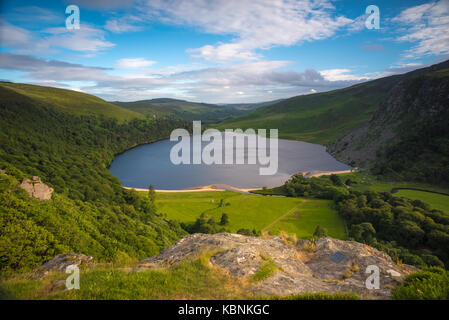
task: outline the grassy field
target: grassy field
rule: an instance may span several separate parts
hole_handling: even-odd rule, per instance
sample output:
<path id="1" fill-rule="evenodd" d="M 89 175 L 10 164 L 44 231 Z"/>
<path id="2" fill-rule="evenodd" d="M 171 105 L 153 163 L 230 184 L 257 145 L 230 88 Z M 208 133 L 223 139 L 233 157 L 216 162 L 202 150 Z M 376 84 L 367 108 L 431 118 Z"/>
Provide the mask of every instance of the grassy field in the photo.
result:
<path id="1" fill-rule="evenodd" d="M 370 190 L 378 192 L 389 192 L 395 188 L 414 188 L 436 192 L 447 193 L 449 194 L 449 190 L 445 188 L 423 183 L 407 182 L 393 182 L 379 181 L 376 177 L 359 172 L 354 173 L 344 174 L 339 175 L 344 182 L 348 178 L 358 183 L 351 185 L 352 189 L 363 192 Z M 449 196 L 427 192 L 411 190 L 400 190 L 392 195 L 396 196 L 400 196 L 409 198 L 415 200 L 420 200 L 429 204 L 432 208 L 444 211 L 449 213 Z"/>
<path id="2" fill-rule="evenodd" d="M 346 235 L 344 223 L 338 214 L 336 210 L 332 208 L 333 202 L 329 200 L 305 200 L 296 208 L 284 216 L 274 224 L 265 229 L 277 235 L 281 231 L 283 231 L 296 234 L 298 238 L 306 239 L 311 237 L 313 234 L 317 225 L 320 225 L 328 230 L 328 235 L 334 238 L 341 239 L 345 239 Z"/>
<path id="3" fill-rule="evenodd" d="M 166 218 L 188 223 L 193 222 L 203 213 L 219 222 L 223 212 L 229 215 L 229 224 L 226 228 L 231 232 L 235 232 L 242 228 L 259 231 L 264 230 L 277 234 L 282 230 L 290 233 L 294 233 L 301 238 L 308 238 L 312 236 L 315 229 L 318 224 L 328 230 L 330 236 L 338 238 L 345 238 L 345 231 L 343 222 L 335 210 L 331 208 L 331 201 L 310 199 L 278 197 L 270 197 L 242 194 L 229 191 L 221 192 L 164 193 L 158 193 L 156 204 L 159 212 L 163 214 Z M 222 198 L 224 206 L 218 206 Z"/>
<path id="4" fill-rule="evenodd" d="M 76 91 L 42 86 L 14 83 L 0 82 L 0 86 L 14 91 L 35 101 L 37 104 L 50 105 L 62 111 L 78 115 L 92 115 L 103 116 L 119 120 L 120 122 L 127 121 L 137 118 L 144 118 L 145 116 L 139 113 L 115 105 L 95 96 Z M 6 96 L 2 96 L 6 102 Z"/>
<path id="5" fill-rule="evenodd" d="M 433 209 L 437 209 L 449 213 L 449 196 L 445 195 L 427 192 L 412 190 L 399 190 L 394 196 L 406 197 L 415 200 L 420 200 L 429 204 Z"/>

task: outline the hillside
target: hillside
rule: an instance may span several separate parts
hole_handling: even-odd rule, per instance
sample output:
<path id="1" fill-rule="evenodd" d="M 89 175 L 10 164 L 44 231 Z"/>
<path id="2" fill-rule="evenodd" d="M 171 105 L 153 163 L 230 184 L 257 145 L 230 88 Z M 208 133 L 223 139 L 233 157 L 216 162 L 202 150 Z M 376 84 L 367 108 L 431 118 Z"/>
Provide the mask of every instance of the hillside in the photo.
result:
<path id="1" fill-rule="evenodd" d="M 371 168 L 374 173 L 386 176 L 396 180 L 403 180 L 425 182 L 448 186 L 449 176 L 449 61 L 405 75 L 396 85 L 392 87 L 384 103 L 378 108 L 369 121 L 350 131 L 335 143 L 329 146 L 329 151 L 339 160 L 361 167 Z"/>
<path id="2" fill-rule="evenodd" d="M 261 108 L 248 114 L 223 121 L 216 126 L 221 129 L 228 128 L 278 128 L 280 138 L 299 140 L 315 143 L 327 144 L 333 141 L 344 132 L 368 120 L 384 99 L 392 85 L 398 81 L 398 76 L 394 76 L 356 85 L 348 88 L 327 92 L 294 97 L 266 107 Z"/>
<path id="3" fill-rule="evenodd" d="M 23 94 L 17 89 L 20 85 L 2 84 L 0 90 L 0 223 L 0 272 L 2 276 L 12 272 L 28 270 L 59 253 L 78 252 L 92 255 L 100 261 L 113 261 L 141 258 L 158 252 L 185 233 L 179 226 L 173 226 L 155 217 L 155 206 L 147 199 L 141 199 L 136 193 L 122 189 L 120 182 L 106 169 L 116 154 L 139 144 L 151 142 L 167 137 L 174 128 L 182 127 L 186 124 L 180 121 L 136 119 L 126 122 L 118 122 L 117 115 L 130 117 L 134 114 L 115 106 L 109 109 L 110 105 L 95 97 L 70 91 L 26 85 L 27 93 Z M 31 197 L 19 186 L 24 179 L 36 176 L 55 191 L 50 200 L 42 201 Z M 84 102 L 93 101 L 100 104 L 84 105 L 90 115 L 76 115 L 77 100 L 72 102 L 73 97 L 85 98 Z M 58 103 L 47 103 L 43 97 L 53 97 Z M 62 91 L 62 99 L 67 93 L 68 104 L 58 98 Z"/>
<path id="4" fill-rule="evenodd" d="M 166 118 L 177 119 L 182 119 L 187 121 L 200 120 L 204 122 L 218 121 L 228 117 L 245 113 L 245 110 L 239 110 L 233 107 L 221 106 L 210 104 L 191 102 L 182 100 L 163 98 L 160 99 L 144 100 L 132 102 L 120 102 L 116 101 L 112 103 L 122 107 L 142 114 L 148 117 Z"/>
<path id="5" fill-rule="evenodd" d="M 142 114 L 148 117 L 166 118 L 173 119 L 180 119 L 188 121 L 199 120 L 208 123 L 220 121 L 228 118 L 234 116 L 242 115 L 258 108 L 276 103 L 276 101 L 271 101 L 259 103 L 233 104 L 226 104 L 220 105 L 192 102 L 183 100 L 164 98 L 157 98 L 159 99 L 144 100 L 132 102 L 123 102 L 115 101 L 111 103 Z"/>
<path id="6" fill-rule="evenodd" d="M 56 88 L 18 83 L 0 82 L 0 87 L 9 89 L 21 95 L 29 98 L 36 103 L 43 104 L 50 106 L 60 111 L 76 115 L 87 115 L 102 116 L 116 119 L 121 122 L 128 121 L 137 118 L 143 118 L 141 114 L 122 108 L 101 99 L 95 96 L 75 91 Z M 5 90 L 2 95 L 2 100 L 7 99 Z"/>

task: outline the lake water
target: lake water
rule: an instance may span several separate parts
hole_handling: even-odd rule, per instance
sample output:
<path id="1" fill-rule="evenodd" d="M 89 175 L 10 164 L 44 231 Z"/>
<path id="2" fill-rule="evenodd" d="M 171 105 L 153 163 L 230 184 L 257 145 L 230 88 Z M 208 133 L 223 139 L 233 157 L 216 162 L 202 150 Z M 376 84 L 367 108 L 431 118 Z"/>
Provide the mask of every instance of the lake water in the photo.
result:
<path id="1" fill-rule="evenodd" d="M 184 164 L 174 165 L 170 160 L 170 150 L 177 142 L 165 140 L 136 147 L 117 156 L 113 161 L 110 167 L 110 172 L 121 180 L 122 184 L 127 187 L 140 188 L 147 188 L 151 184 L 157 189 L 181 189 L 214 184 L 224 184 L 242 188 L 273 187 L 281 185 L 292 175 L 301 171 L 329 171 L 348 170 L 350 167 L 338 161 L 327 153 L 324 146 L 298 141 L 278 139 L 278 172 L 274 175 L 259 175 L 260 164 L 247 164 L 247 156 L 248 150 L 245 151 L 245 164 L 222 165 L 190 164 Z M 223 140 L 223 159 L 226 151 Z M 210 142 L 203 142 L 203 148 Z M 237 151 L 234 146 L 234 158 Z"/>

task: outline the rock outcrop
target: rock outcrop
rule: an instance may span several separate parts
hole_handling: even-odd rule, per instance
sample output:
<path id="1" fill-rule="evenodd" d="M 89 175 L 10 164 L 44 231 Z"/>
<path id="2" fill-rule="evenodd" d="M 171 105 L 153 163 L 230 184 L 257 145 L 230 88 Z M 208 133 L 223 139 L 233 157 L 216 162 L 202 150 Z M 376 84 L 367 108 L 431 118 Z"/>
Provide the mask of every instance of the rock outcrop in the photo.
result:
<path id="1" fill-rule="evenodd" d="M 75 266 L 86 265 L 93 263 L 93 257 L 82 254 L 68 253 L 70 254 L 60 254 L 49 260 L 44 262 L 44 263 L 32 271 L 32 275 L 33 274 L 32 278 L 35 280 L 45 277 L 48 273 L 53 272 L 65 272 L 66 268 L 71 265 L 77 265 Z"/>
<path id="2" fill-rule="evenodd" d="M 51 199 L 54 189 L 45 184 L 41 181 L 40 177 L 36 176 L 33 176 L 32 179 L 24 178 L 19 186 L 26 191 L 30 196 L 40 200 L 47 200 Z"/>
<path id="3" fill-rule="evenodd" d="M 415 271 L 414 267 L 403 265 L 399 266 L 394 263 L 388 255 L 364 244 L 351 241 L 345 241 L 328 238 L 322 238 L 313 243 L 302 239 L 295 245 L 288 245 L 279 237 L 266 239 L 235 234 L 222 233 L 213 235 L 197 234 L 187 236 L 164 250 L 158 255 L 140 261 L 137 266 L 137 270 L 144 270 L 150 268 L 164 268 L 197 257 L 205 252 L 211 252 L 210 263 L 227 271 L 231 276 L 242 279 L 249 278 L 257 272 L 265 260 L 270 259 L 280 268 L 264 280 L 253 282 L 249 289 L 254 296 L 263 295 L 285 295 L 301 293 L 326 292 L 330 293 L 343 292 L 353 292 L 367 298 L 386 299 L 390 297 L 390 290 L 403 280 L 405 276 Z M 366 272 L 368 266 L 376 266 L 380 272 L 380 289 L 367 289 L 366 281 L 370 274 Z"/>

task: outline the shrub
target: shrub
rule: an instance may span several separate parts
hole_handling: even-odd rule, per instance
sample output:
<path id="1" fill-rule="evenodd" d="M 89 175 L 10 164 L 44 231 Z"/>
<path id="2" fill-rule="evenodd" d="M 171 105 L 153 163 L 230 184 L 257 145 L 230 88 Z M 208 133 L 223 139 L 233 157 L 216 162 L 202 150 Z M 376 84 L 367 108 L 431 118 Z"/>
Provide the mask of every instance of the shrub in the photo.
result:
<path id="1" fill-rule="evenodd" d="M 326 237 L 328 233 L 327 229 L 324 228 L 318 225 L 315 230 L 313 236 L 317 238 Z"/>
<path id="2" fill-rule="evenodd" d="M 448 272 L 441 268 L 435 267 L 430 267 L 422 270 L 407 277 L 402 285 L 399 285 L 392 293 L 393 299 L 402 300 L 445 300 L 449 299 L 449 276 Z"/>

